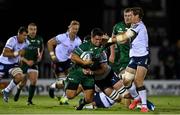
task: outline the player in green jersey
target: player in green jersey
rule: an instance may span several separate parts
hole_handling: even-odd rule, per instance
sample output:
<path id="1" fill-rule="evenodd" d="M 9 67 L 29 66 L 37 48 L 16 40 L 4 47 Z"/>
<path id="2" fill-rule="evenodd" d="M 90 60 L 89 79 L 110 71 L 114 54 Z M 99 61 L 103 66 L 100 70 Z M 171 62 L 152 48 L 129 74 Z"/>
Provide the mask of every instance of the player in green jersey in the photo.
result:
<path id="1" fill-rule="evenodd" d="M 93 101 L 94 89 L 94 73 L 88 73 L 88 71 L 85 71 L 91 68 L 91 69 L 95 70 L 99 67 L 98 66 L 102 64 L 104 60 L 104 54 L 100 56 L 102 58 L 99 58 L 100 60 L 92 62 L 93 58 L 92 56 L 95 54 L 100 47 L 101 46 L 103 34 L 104 34 L 102 30 L 98 28 L 94 28 L 91 32 L 91 39 L 86 42 L 81 44 L 78 48 L 76 48 L 72 54 L 71 59 L 74 64 L 72 68 L 70 69 L 69 74 L 67 78 L 67 81 L 66 94 L 69 99 L 74 99 L 72 98 L 76 97 L 78 88 L 81 83 L 81 85 L 84 91 L 84 98 L 81 104 L 75 109 L 80 110 L 81 110 L 85 104 L 90 103 Z"/>
<path id="2" fill-rule="evenodd" d="M 110 64 L 113 70 L 118 74 L 122 75 L 124 73 L 125 69 L 129 62 L 129 49 L 130 51 L 129 41 L 127 41 L 127 42 L 123 44 L 119 44 L 117 43 L 111 46 L 111 51 L 109 59 Z M 131 10 L 130 8 L 126 8 L 125 10 L 124 8 L 124 21 L 122 21 L 116 24 L 115 25 L 113 28 L 112 36 L 115 36 L 122 33 L 126 32 L 129 27 L 130 27 L 131 23 Z M 123 99 L 123 102 L 127 108 L 130 103 L 130 100 L 125 99 L 124 101 Z"/>
<path id="3" fill-rule="evenodd" d="M 22 57 L 22 62 L 21 67 L 23 71 L 23 72 L 26 76 L 26 79 L 17 86 L 17 91 L 14 97 L 14 101 L 18 101 L 21 90 L 26 84 L 28 78 L 30 81 L 29 90 L 29 94 L 27 102 L 28 105 L 33 105 L 32 99 L 34 95 L 36 87 L 36 85 L 38 78 L 38 62 L 42 61 L 41 60 L 44 48 L 43 39 L 42 37 L 37 35 L 37 25 L 34 23 L 30 23 L 28 26 L 28 38 L 27 38 L 29 42 L 29 46 L 25 49 L 25 53 L 23 59 Z"/>

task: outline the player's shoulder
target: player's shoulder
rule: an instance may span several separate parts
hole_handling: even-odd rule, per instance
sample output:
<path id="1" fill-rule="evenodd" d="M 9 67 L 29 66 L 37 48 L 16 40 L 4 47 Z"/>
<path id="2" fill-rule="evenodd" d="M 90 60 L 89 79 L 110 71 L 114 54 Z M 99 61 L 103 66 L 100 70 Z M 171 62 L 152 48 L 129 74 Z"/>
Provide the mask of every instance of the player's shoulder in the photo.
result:
<path id="1" fill-rule="evenodd" d="M 89 46 L 91 44 L 90 41 L 85 41 L 87 42 L 83 42 L 80 46 Z"/>
<path id="2" fill-rule="evenodd" d="M 83 51 L 88 51 L 89 50 L 91 45 L 89 41 L 87 42 L 85 42 L 79 45 L 79 49 L 81 49 Z"/>
<path id="3" fill-rule="evenodd" d="M 121 21 L 117 23 L 116 22 L 115 27 L 120 26 L 125 26 L 126 25 L 124 21 Z"/>
<path id="4" fill-rule="evenodd" d="M 7 41 L 7 42 L 16 43 L 17 41 L 17 36 L 14 36 L 10 37 Z"/>
<path id="5" fill-rule="evenodd" d="M 135 24 L 132 24 L 131 27 L 132 29 L 141 28 L 145 28 L 145 26 L 143 22 L 141 21 Z"/>
<path id="6" fill-rule="evenodd" d="M 82 41 L 79 36 L 78 37 L 77 35 L 75 40 L 78 42 L 82 43 Z"/>
<path id="7" fill-rule="evenodd" d="M 65 38 L 63 37 L 68 37 L 68 33 L 67 32 L 65 33 L 59 33 L 57 36 L 56 34 L 56 38 L 61 38 L 61 37 Z"/>

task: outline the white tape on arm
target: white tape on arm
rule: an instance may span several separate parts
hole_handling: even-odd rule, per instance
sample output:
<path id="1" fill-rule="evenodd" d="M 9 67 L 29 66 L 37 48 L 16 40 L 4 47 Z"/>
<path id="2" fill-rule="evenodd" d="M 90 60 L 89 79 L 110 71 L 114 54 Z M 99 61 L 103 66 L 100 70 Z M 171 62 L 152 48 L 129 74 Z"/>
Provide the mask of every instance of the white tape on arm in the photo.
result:
<path id="1" fill-rule="evenodd" d="M 135 35 L 134 31 L 133 31 L 130 29 L 128 29 L 125 34 L 126 34 L 127 37 L 130 38 L 134 36 Z"/>
<path id="2" fill-rule="evenodd" d="M 19 55 L 19 53 L 20 52 L 17 51 L 13 52 L 13 53 L 15 57 Z"/>
<path id="3" fill-rule="evenodd" d="M 116 36 L 117 42 L 121 42 L 125 40 L 124 35 L 118 35 Z"/>
<path id="4" fill-rule="evenodd" d="M 112 38 L 109 38 L 108 43 L 112 43 Z"/>
<path id="5" fill-rule="evenodd" d="M 50 56 L 54 56 L 55 54 L 52 50 L 50 53 Z"/>
<path id="6" fill-rule="evenodd" d="M 52 50 L 50 53 L 51 59 L 53 59 L 53 61 L 56 57 L 54 52 Z"/>

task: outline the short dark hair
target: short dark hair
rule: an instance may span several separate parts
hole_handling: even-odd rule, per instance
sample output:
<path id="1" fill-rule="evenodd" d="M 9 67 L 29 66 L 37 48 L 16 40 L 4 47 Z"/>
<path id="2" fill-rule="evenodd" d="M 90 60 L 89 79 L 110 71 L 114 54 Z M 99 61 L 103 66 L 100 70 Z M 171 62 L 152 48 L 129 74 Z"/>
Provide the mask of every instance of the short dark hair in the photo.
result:
<path id="1" fill-rule="evenodd" d="M 99 28 L 93 28 L 91 31 L 91 36 L 93 37 L 97 35 L 100 36 L 104 35 L 104 32 Z"/>
<path id="2" fill-rule="evenodd" d="M 22 26 L 18 29 L 18 33 L 21 34 L 24 32 L 28 33 L 27 28 L 23 26 Z"/>
<path id="3" fill-rule="evenodd" d="M 139 18 L 142 19 L 144 15 L 143 9 L 140 7 L 132 7 L 133 14 L 135 15 L 139 15 Z"/>
<path id="4" fill-rule="evenodd" d="M 123 11 L 126 13 L 132 11 L 132 9 L 130 8 L 125 8 Z"/>
<path id="5" fill-rule="evenodd" d="M 33 22 L 32 22 L 27 25 L 29 26 L 38 26 Z"/>

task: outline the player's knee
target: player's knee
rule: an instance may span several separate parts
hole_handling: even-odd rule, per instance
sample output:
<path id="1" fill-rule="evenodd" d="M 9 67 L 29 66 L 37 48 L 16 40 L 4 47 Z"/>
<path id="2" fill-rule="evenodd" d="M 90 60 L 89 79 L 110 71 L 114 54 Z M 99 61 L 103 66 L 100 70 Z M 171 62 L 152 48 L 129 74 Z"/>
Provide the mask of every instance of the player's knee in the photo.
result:
<path id="1" fill-rule="evenodd" d="M 38 80 L 33 80 L 35 81 L 31 81 L 31 85 L 36 85 L 37 81 Z"/>
<path id="2" fill-rule="evenodd" d="M 126 87 L 130 87 L 134 79 L 134 74 L 130 73 L 126 71 L 125 72 L 122 76 L 123 82 Z"/>
<path id="3" fill-rule="evenodd" d="M 23 72 L 21 68 L 17 67 L 15 68 L 14 68 L 9 71 L 12 76 L 15 77 L 19 77 L 23 78 L 24 76 L 23 77 Z"/>
<path id="4" fill-rule="evenodd" d="M 74 99 L 72 98 L 76 97 L 76 91 L 72 91 L 66 90 L 66 97 L 69 99 Z"/>
<path id="5" fill-rule="evenodd" d="M 20 81 L 23 81 L 25 76 L 24 75 L 22 70 L 20 69 L 22 68 L 17 67 L 12 69 L 11 68 L 10 73 L 18 84 Z"/>
<path id="6" fill-rule="evenodd" d="M 30 77 L 29 78 L 31 86 L 32 85 L 36 85 L 38 77 L 36 76 L 32 76 Z"/>

